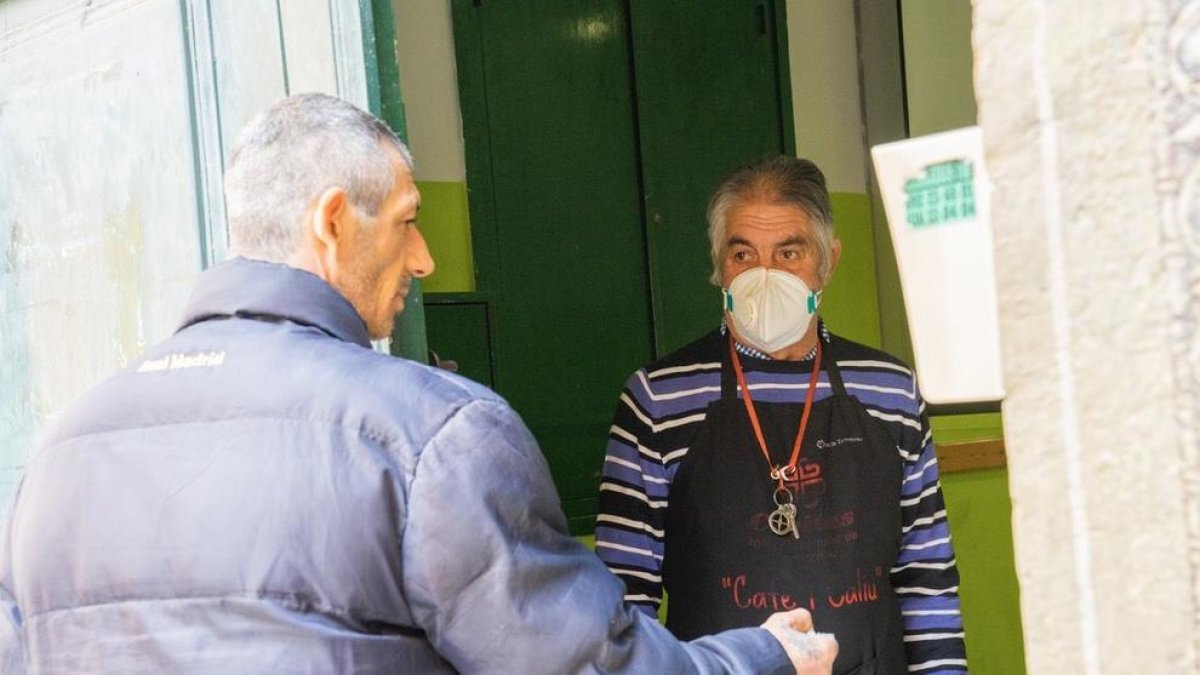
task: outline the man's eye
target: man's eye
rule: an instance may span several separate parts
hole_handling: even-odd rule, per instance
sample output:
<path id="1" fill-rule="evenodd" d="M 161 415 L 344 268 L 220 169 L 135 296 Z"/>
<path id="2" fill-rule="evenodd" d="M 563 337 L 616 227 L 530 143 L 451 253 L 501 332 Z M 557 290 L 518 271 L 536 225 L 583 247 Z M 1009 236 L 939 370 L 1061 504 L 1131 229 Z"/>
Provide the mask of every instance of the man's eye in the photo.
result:
<path id="1" fill-rule="evenodd" d="M 794 249 L 788 249 L 781 252 L 781 257 L 785 260 L 798 260 L 801 256 L 801 251 Z"/>
<path id="2" fill-rule="evenodd" d="M 746 251 L 735 251 L 732 257 L 734 261 L 739 262 L 744 262 L 750 259 L 750 253 Z"/>

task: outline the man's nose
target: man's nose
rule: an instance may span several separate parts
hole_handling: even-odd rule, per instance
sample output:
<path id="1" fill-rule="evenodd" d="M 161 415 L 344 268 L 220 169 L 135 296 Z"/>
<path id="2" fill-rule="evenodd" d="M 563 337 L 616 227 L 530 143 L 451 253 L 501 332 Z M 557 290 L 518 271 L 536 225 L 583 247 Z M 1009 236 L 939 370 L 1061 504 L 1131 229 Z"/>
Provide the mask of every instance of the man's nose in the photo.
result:
<path id="1" fill-rule="evenodd" d="M 426 242 L 420 230 L 414 227 L 410 232 L 407 250 L 407 261 L 406 265 L 411 276 L 418 278 L 423 278 L 432 274 L 435 268 L 435 263 L 431 255 Z"/>

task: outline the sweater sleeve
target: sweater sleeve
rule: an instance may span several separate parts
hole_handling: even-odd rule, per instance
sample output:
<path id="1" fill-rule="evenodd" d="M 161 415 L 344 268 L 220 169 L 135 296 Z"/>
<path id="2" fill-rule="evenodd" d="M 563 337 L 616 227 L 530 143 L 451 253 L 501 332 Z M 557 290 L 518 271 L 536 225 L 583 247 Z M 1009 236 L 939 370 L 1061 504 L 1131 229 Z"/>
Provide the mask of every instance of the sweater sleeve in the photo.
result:
<path id="1" fill-rule="evenodd" d="M 644 372 L 640 371 L 630 378 L 621 395 L 609 434 L 600 487 L 596 528 L 596 553 L 614 574 L 624 582 L 626 601 L 652 617 L 656 616 L 663 597 L 662 568 L 664 556 L 665 517 L 667 511 L 669 482 L 661 454 L 654 447 L 652 397 Z"/>
<path id="2" fill-rule="evenodd" d="M 741 629 L 682 644 L 652 618 L 625 604 L 623 584 L 585 547 L 570 536 L 546 464 L 528 430 L 505 404 L 481 399 L 461 408 L 423 449 L 407 492 L 402 539 L 403 589 L 417 621 L 438 653 L 462 673 L 776 673 L 791 671 L 783 649 L 765 629 Z"/>
<path id="3" fill-rule="evenodd" d="M 919 420 L 919 433 L 906 434 L 900 450 L 904 458 L 904 471 L 901 492 L 902 533 L 899 557 L 891 572 L 891 579 L 901 610 L 910 673 L 925 675 L 967 672 L 967 665 L 959 596 L 959 576 L 939 476 L 936 454 L 924 401 L 917 394 L 915 415 Z"/>

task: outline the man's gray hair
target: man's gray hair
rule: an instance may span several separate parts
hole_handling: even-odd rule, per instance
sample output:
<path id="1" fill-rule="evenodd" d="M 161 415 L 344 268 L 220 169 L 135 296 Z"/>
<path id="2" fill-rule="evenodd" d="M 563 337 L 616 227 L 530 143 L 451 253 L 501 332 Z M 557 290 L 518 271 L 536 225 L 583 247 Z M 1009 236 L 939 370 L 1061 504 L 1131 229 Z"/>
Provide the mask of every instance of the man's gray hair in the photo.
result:
<path id="1" fill-rule="evenodd" d="M 324 94 L 304 94 L 287 97 L 256 116 L 239 135 L 231 153 L 225 176 L 226 211 L 230 238 L 229 255 L 283 263 L 300 247 L 303 217 L 323 192 L 332 187 L 344 187 L 349 201 L 361 218 L 373 218 L 394 185 L 396 175 L 385 147 L 395 148 L 411 170 L 413 162 L 410 152 L 385 123 L 345 101 Z"/>
<path id="2" fill-rule="evenodd" d="M 833 238 L 832 210 L 824 176 L 814 163 L 806 159 L 787 156 L 771 156 L 746 164 L 733 171 L 714 191 L 708 206 L 708 232 L 713 269 L 710 279 L 714 285 L 721 285 L 721 269 L 727 246 L 726 236 L 728 212 L 736 205 L 752 201 L 796 206 L 804 211 L 810 220 L 819 255 L 818 272 L 822 283 L 827 282 L 830 273 Z"/>

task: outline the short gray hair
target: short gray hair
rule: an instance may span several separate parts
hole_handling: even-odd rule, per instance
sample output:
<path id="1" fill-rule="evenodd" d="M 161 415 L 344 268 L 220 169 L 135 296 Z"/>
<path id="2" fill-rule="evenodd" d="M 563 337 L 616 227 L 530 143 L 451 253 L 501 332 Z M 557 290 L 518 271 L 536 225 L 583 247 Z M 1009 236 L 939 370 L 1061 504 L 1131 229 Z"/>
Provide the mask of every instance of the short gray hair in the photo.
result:
<path id="1" fill-rule="evenodd" d="M 819 255 L 818 270 L 822 283 L 827 282 L 830 273 L 833 239 L 832 207 L 824 176 L 818 167 L 810 160 L 782 155 L 768 157 L 746 164 L 736 169 L 717 186 L 710 200 L 707 213 L 710 248 L 713 270 L 710 280 L 716 285 L 721 284 L 721 267 L 726 247 L 727 216 L 730 209 L 741 203 L 755 201 L 796 206 L 804 211 L 812 223 Z"/>
<path id="2" fill-rule="evenodd" d="M 397 150 L 411 170 L 413 162 L 410 152 L 385 123 L 345 101 L 324 94 L 303 94 L 288 97 L 260 113 L 241 131 L 232 150 L 225 176 L 225 193 L 231 255 L 284 263 L 300 246 L 303 216 L 325 190 L 337 186 L 346 189 L 349 202 L 363 218 L 373 218 L 396 180 L 392 162 L 385 150 L 388 145 Z"/>

